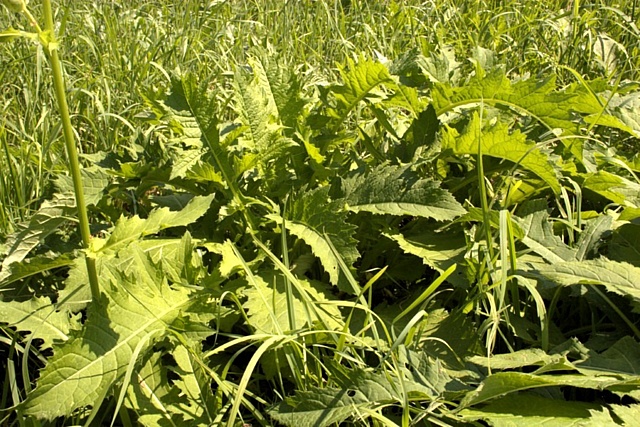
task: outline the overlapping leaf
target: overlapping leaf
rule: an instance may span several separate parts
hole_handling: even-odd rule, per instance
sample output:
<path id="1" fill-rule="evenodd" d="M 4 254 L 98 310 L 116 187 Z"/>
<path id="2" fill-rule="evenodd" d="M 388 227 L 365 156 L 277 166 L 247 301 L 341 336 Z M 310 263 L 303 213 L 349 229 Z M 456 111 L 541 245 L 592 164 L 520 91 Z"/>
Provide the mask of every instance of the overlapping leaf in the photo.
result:
<path id="1" fill-rule="evenodd" d="M 41 339 L 44 343 L 42 348 L 49 348 L 53 345 L 54 341 L 63 342 L 67 340 L 72 330 L 76 330 L 80 328 L 79 316 L 73 315 L 65 311 L 57 311 L 56 306 L 52 304 L 49 298 L 45 297 L 38 297 L 22 302 L 12 301 L 0 303 L 0 318 L 2 322 L 14 327 L 19 331 L 23 331 L 28 332 L 27 337 L 34 339 Z"/>
<path id="2" fill-rule="evenodd" d="M 381 85 L 387 83 L 393 83 L 394 81 L 386 66 L 382 63 L 360 57 L 358 61 L 348 60 L 347 67 L 341 70 L 342 84 L 338 86 L 334 86 L 332 90 L 337 102 L 336 108 L 329 111 L 331 115 L 339 120 L 339 123 L 346 118 L 353 108 L 366 98 L 373 95 L 373 91 Z"/>
<path id="3" fill-rule="evenodd" d="M 640 269 L 628 263 L 601 259 L 593 260 L 558 262 L 552 264 L 536 264 L 529 267 L 525 273 L 531 275 L 548 279 L 560 285 L 566 286 L 584 284 L 603 285 L 609 291 L 632 298 L 637 307 L 640 302 Z"/>
<path id="4" fill-rule="evenodd" d="M 458 415 L 465 421 L 473 421 L 482 420 L 494 427 L 512 427 L 547 426 L 551 425 L 561 427 L 588 427 L 613 426 L 618 425 L 607 408 L 593 403 L 560 400 L 547 398 L 531 393 L 524 394 L 510 394 L 480 408 L 468 408 L 460 411 Z"/>
<path id="5" fill-rule="evenodd" d="M 36 388 L 22 405 L 25 414 L 40 418 L 51 419 L 69 414 L 75 409 L 99 403 L 99 399 L 124 375 L 135 351 L 143 352 L 151 347 L 156 339 L 164 335 L 177 320 L 184 327 L 183 313 L 187 311 L 194 300 L 185 288 L 170 288 L 146 255 L 138 251 L 136 258 L 136 267 L 130 276 L 111 268 L 109 276 L 102 276 L 104 292 L 100 300 L 89 306 L 86 321 L 82 330 L 59 347 L 54 348 L 54 355 L 42 371 Z"/>
<path id="6" fill-rule="evenodd" d="M 447 190 L 441 188 L 439 182 L 421 177 L 407 166 L 398 166 L 380 165 L 367 174 L 362 174 L 350 179 L 345 180 L 344 185 L 346 209 L 355 212 L 365 211 L 377 214 L 409 215 L 435 219 L 440 221 L 445 220 L 450 220 L 467 212 Z"/>
<path id="7" fill-rule="evenodd" d="M 357 241 L 354 239 L 355 227 L 346 221 L 346 214 L 339 203 L 331 201 L 328 196 L 328 188 L 323 187 L 305 193 L 294 201 L 291 209 L 289 210 L 285 226 L 289 232 L 301 239 L 310 246 L 315 256 L 319 258 L 324 268 L 329 275 L 331 283 L 340 286 L 343 291 L 350 293 L 354 292 L 349 286 L 341 282 L 339 262 L 332 250 L 327 238 L 329 239 L 348 266 L 352 266 L 359 255 L 356 248 Z"/>
<path id="8" fill-rule="evenodd" d="M 49 235 L 57 231 L 60 226 L 72 218 L 76 211 L 75 197 L 71 194 L 57 194 L 56 192 L 51 200 L 45 201 L 40 208 L 30 219 L 28 223 L 20 226 L 19 230 L 8 237 L 6 244 L 8 248 L 8 252 L 2 263 L 2 268 L 0 272 L 0 282 L 10 276 L 10 267 L 12 263 L 20 262 L 26 258 L 30 251 L 34 249 L 41 241 Z"/>
<path id="9" fill-rule="evenodd" d="M 287 149 L 293 145 L 293 141 L 282 134 L 284 128 L 268 76 L 261 63 L 257 61 L 251 61 L 252 74 L 248 77 L 240 70 L 236 71 L 235 85 L 236 109 L 245 128 L 242 143 L 246 149 L 240 168 L 236 172 L 236 176 L 256 166 L 263 168 L 271 161 L 277 158 L 282 158 Z M 278 99 L 282 101 L 279 95 Z"/>
<path id="10" fill-rule="evenodd" d="M 298 279 L 298 285 L 291 290 L 293 298 L 290 302 L 287 297 L 286 277 L 273 271 L 254 277 L 254 282 L 243 292 L 247 299 L 244 305 L 249 317 L 249 323 L 258 333 L 275 334 L 280 334 L 284 331 L 295 330 L 305 327 L 312 327 L 316 323 L 323 329 L 338 329 L 342 327 L 341 314 L 337 306 L 328 304 L 330 298 L 322 288 L 321 283 L 312 282 L 302 279 Z M 289 316 L 292 312 L 295 325 L 289 325 Z M 302 288 L 307 295 L 300 295 L 297 288 Z M 308 305 L 314 305 L 313 309 Z"/>
<path id="11" fill-rule="evenodd" d="M 489 128 L 483 128 L 479 115 L 474 112 L 468 125 L 462 134 L 447 126 L 441 134 L 442 151 L 450 150 L 457 155 L 478 155 L 478 144 L 481 144 L 483 155 L 505 160 L 515 163 L 521 168 L 529 171 L 544 180 L 554 192 L 559 193 L 560 186 L 555 169 L 549 160 L 547 155 L 540 150 L 534 143 L 527 140 L 525 135 L 518 131 L 511 132 L 506 124 L 499 122 Z"/>

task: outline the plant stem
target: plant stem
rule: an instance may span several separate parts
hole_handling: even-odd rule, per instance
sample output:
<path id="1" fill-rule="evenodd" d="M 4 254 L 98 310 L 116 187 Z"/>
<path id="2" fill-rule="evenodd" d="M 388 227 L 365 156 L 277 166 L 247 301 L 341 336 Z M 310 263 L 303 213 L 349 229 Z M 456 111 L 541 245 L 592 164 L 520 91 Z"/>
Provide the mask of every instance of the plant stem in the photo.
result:
<path id="1" fill-rule="evenodd" d="M 56 98 L 60 112 L 65 143 L 69 164 L 69 169 L 72 177 L 78 213 L 80 230 L 84 249 L 89 250 L 91 237 L 87 210 L 84 198 L 83 187 L 74 134 L 65 93 L 66 92 L 61 63 L 56 46 L 51 42 L 55 40 L 51 0 L 43 0 L 43 8 L 45 23 L 45 31 L 49 33 L 50 38 L 44 47 L 52 65 L 53 80 Z M 95 259 L 87 254 L 86 263 L 92 297 L 94 301 L 98 299 L 100 295 Z"/>

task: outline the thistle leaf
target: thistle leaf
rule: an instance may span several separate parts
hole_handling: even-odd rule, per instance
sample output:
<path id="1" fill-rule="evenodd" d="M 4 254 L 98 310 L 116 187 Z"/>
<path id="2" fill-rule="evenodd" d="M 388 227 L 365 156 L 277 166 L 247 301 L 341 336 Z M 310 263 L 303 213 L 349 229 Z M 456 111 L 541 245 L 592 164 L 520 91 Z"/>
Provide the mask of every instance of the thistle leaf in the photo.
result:
<path id="1" fill-rule="evenodd" d="M 126 275 L 111 265 L 105 266 L 110 275 L 101 275 L 104 292 L 99 300 L 90 305 L 87 311 L 87 319 L 82 330 L 62 345 L 54 347 L 54 354 L 42 371 L 36 388 L 21 405 L 26 415 L 49 420 L 59 416 L 68 415 L 76 409 L 95 404 L 99 397 L 123 377 L 136 348 L 141 345 L 141 354 L 151 347 L 156 339 L 162 337 L 177 321 L 181 327 L 186 320 L 182 317 L 194 300 L 185 288 L 171 289 L 166 282 L 143 253 L 138 252 L 136 263 L 131 275 Z"/>
<path id="2" fill-rule="evenodd" d="M 527 141 L 526 136 L 518 131 L 510 132 L 506 124 L 499 122 L 488 129 L 483 129 L 479 115 L 474 112 L 468 125 L 463 133 L 459 134 L 457 130 L 446 126 L 441 135 L 442 151 L 450 150 L 456 155 L 477 155 L 479 142 L 482 146 L 482 154 L 488 156 L 511 161 L 520 167 L 531 172 L 544 180 L 555 193 L 560 193 L 560 185 L 554 168 L 547 156 L 532 142 Z"/>
<path id="3" fill-rule="evenodd" d="M 556 262 L 552 264 L 531 264 L 525 273 L 537 277 L 543 277 L 563 286 L 583 284 L 603 285 L 608 291 L 632 298 L 637 308 L 640 304 L 640 268 L 634 266 L 625 262 L 620 262 L 603 259 L 562 262 Z"/>
<path id="4" fill-rule="evenodd" d="M 295 330 L 305 327 L 312 327 L 317 322 L 324 327 L 336 330 L 342 327 L 341 314 L 339 308 L 334 305 L 323 304 L 330 300 L 321 283 L 302 279 L 298 280 L 300 286 L 292 287 L 292 305 L 288 303 L 286 288 L 286 277 L 274 271 L 270 271 L 254 276 L 255 282 L 244 290 L 244 295 L 248 298 L 243 307 L 247 310 L 249 323 L 258 333 L 273 334 L 278 334 L 284 331 Z M 289 314 L 291 310 L 296 324 L 289 327 Z M 307 295 L 303 297 L 297 291 L 297 287 L 302 287 Z M 311 309 L 307 304 L 314 304 L 316 309 Z"/>
<path id="5" fill-rule="evenodd" d="M 439 182 L 428 179 L 422 178 L 408 166 L 396 166 L 380 165 L 367 174 L 361 174 L 344 182 L 346 208 L 351 211 L 356 212 L 364 211 L 378 214 L 409 215 L 435 219 L 440 221 L 445 220 L 450 220 L 467 212 L 449 192 L 441 188 Z"/>
<path id="6" fill-rule="evenodd" d="M 0 307 L 0 318 L 2 322 L 14 327 L 19 331 L 24 331 L 29 332 L 27 338 L 38 339 L 42 339 L 44 342 L 42 349 L 51 348 L 55 341 L 62 342 L 67 340 L 71 331 L 80 329 L 79 316 L 74 316 L 66 312 L 57 311 L 56 308 L 47 297 L 37 297 L 24 302 L 10 301 L 1 302 Z"/>
<path id="7" fill-rule="evenodd" d="M 0 281 L 6 279 L 10 274 L 9 266 L 14 263 L 23 261 L 26 257 L 44 238 L 57 231 L 60 226 L 71 219 L 76 211 L 76 204 L 73 194 L 54 194 L 53 198 L 44 202 L 38 211 L 32 216 L 27 224 L 22 224 L 18 231 L 8 236 L 6 244 L 8 248 L 7 255 L 2 263 L 2 269 L 0 272 Z"/>
<path id="8" fill-rule="evenodd" d="M 240 168 L 236 172 L 236 177 L 256 166 L 263 172 L 269 162 L 276 159 L 281 159 L 289 148 L 294 145 L 292 140 L 284 136 L 283 131 L 284 127 L 282 123 L 269 79 L 261 63 L 256 61 L 250 61 L 252 73 L 248 78 L 241 70 L 236 71 L 235 86 L 235 92 L 236 100 L 235 107 L 245 128 L 241 143 L 246 149 Z"/>
<path id="9" fill-rule="evenodd" d="M 340 70 L 343 83 L 340 85 L 332 87 L 331 90 L 337 102 L 336 108 L 329 110 L 329 114 L 333 117 L 338 119 L 338 125 L 346 118 L 354 107 L 367 97 L 380 96 L 373 93 L 374 89 L 385 83 L 395 83 L 386 66 L 382 63 L 360 57 L 357 62 L 349 59 L 346 67 Z"/>
<path id="10" fill-rule="evenodd" d="M 327 235 L 347 265 L 351 267 L 359 256 L 356 246 L 357 242 L 353 237 L 356 228 L 346 221 L 346 214 L 339 203 L 330 201 L 327 187 L 322 187 L 305 193 L 294 201 L 293 205 L 288 214 L 285 226 L 291 233 L 301 239 L 310 246 L 315 256 L 319 258 L 325 270 L 329 275 L 331 283 L 338 286 L 342 291 L 353 293 L 352 288 L 347 284 L 342 282 L 339 263 L 332 251 L 330 246 L 324 236 Z"/>
<path id="11" fill-rule="evenodd" d="M 120 248 L 125 246 L 131 242 L 171 227 L 186 226 L 191 224 L 207 212 L 214 197 L 214 194 L 207 196 L 195 196 L 181 211 L 171 211 L 167 208 L 156 209 L 150 213 L 147 219 L 142 219 L 137 216 L 126 218 L 122 217 L 117 223 L 110 236 L 106 241 L 101 241 L 95 240 L 95 249 L 101 251 L 116 251 Z"/>
<path id="12" fill-rule="evenodd" d="M 482 420 L 495 427 L 510 427 L 549 426 L 550 422 L 559 427 L 569 427 L 588 426 L 597 427 L 607 425 L 614 426 L 618 425 L 611 416 L 608 409 L 599 405 L 591 403 L 550 399 L 531 393 L 523 394 L 510 394 L 491 403 L 481 408 L 465 409 L 458 413 L 462 420 L 467 422 Z"/>

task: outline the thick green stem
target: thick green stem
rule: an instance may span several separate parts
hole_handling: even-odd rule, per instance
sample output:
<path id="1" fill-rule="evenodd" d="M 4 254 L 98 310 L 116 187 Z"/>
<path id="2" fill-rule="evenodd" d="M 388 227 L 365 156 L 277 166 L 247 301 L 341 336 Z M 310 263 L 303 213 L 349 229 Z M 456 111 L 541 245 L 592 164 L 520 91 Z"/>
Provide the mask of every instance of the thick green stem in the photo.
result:
<path id="1" fill-rule="evenodd" d="M 62 68 L 55 43 L 53 18 L 50 0 L 43 0 L 43 7 L 45 22 L 45 30 L 50 38 L 45 48 L 51 63 L 55 93 L 60 112 L 65 144 L 69 162 L 69 169 L 72 177 L 78 213 L 80 230 L 84 249 L 89 250 L 91 237 L 87 210 L 84 198 L 83 187 L 74 134 L 67 103 L 65 85 L 62 72 Z M 100 295 L 95 259 L 87 254 L 86 261 L 92 299 L 97 300 Z"/>

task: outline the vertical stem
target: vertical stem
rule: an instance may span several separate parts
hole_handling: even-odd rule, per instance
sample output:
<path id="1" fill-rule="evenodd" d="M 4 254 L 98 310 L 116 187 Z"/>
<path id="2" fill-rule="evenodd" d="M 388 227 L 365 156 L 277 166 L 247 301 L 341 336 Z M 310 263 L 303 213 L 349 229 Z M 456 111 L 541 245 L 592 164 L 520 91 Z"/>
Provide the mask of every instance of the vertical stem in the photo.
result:
<path id="1" fill-rule="evenodd" d="M 55 41 L 52 9 L 50 0 L 43 0 L 43 7 L 45 23 L 45 31 L 51 39 L 44 47 L 51 62 L 55 94 L 60 112 L 65 143 L 69 164 L 69 169 L 72 177 L 78 213 L 80 230 L 84 249 L 88 250 L 91 239 L 87 209 L 84 198 L 83 187 L 74 135 L 66 98 L 66 93 L 61 64 L 56 46 L 51 47 L 51 41 Z M 98 299 L 100 295 L 95 259 L 86 254 L 86 262 L 92 297 L 94 301 Z"/>

